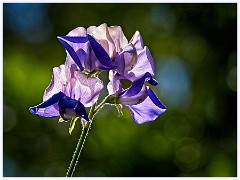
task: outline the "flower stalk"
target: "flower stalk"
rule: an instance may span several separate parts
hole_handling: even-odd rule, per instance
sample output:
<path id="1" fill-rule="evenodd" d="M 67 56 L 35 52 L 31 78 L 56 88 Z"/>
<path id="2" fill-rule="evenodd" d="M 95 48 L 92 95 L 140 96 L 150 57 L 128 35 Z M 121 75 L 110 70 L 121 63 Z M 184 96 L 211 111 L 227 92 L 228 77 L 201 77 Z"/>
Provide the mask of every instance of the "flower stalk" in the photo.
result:
<path id="1" fill-rule="evenodd" d="M 74 172 L 83 148 L 84 146 L 85 141 L 87 137 L 92 124 L 95 110 L 95 103 L 91 108 L 89 112 L 89 121 L 90 122 L 86 123 L 82 121 L 82 131 L 79 139 L 75 150 L 71 161 L 68 169 L 66 175 L 66 177 L 72 177 Z"/>

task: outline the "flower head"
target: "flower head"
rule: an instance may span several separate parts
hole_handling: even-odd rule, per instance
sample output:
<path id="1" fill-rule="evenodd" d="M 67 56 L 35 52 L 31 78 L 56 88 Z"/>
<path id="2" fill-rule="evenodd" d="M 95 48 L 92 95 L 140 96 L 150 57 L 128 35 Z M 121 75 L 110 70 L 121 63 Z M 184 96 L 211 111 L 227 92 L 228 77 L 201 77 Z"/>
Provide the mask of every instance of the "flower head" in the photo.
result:
<path id="1" fill-rule="evenodd" d="M 153 92 L 151 88 L 145 85 L 145 81 L 155 82 L 150 73 L 146 73 L 140 78 L 133 82 L 133 84 L 127 89 L 123 89 L 122 87 L 121 80 L 125 78 L 117 73 L 115 75 L 113 71 L 111 71 L 109 77 L 110 81 L 108 85 L 108 90 L 110 95 L 114 97 L 114 100 L 109 103 L 124 105 L 128 107 L 135 122 L 139 124 L 152 121 L 156 119 L 159 115 L 163 114 L 166 110 L 166 108 Z"/>
<path id="2" fill-rule="evenodd" d="M 88 117 L 85 108 L 93 105 L 97 100 L 101 91 L 103 88 L 103 84 L 101 80 L 97 78 L 93 77 L 88 77 L 83 74 L 78 69 L 75 65 L 68 66 L 64 65 L 59 65 L 61 66 L 53 68 L 53 74 L 52 79 L 49 85 L 46 89 L 43 96 L 43 102 L 36 106 L 30 108 L 30 112 L 34 114 L 48 118 L 54 117 L 61 116 L 63 120 L 67 121 L 75 116 L 79 116 L 83 120 L 88 121 Z"/>
<path id="3" fill-rule="evenodd" d="M 116 26 L 108 27 L 105 23 L 97 27 L 95 26 L 91 26 L 86 29 L 82 27 L 79 27 L 71 31 L 65 36 L 59 36 L 58 39 L 62 45 L 63 45 L 67 52 L 68 58 L 67 64 L 71 64 L 75 62 L 81 70 L 86 70 L 89 72 L 96 70 L 105 70 L 116 69 L 117 67 L 113 60 L 116 53 L 121 51 L 123 46 L 127 45 L 127 40 L 122 31 L 121 26 Z"/>

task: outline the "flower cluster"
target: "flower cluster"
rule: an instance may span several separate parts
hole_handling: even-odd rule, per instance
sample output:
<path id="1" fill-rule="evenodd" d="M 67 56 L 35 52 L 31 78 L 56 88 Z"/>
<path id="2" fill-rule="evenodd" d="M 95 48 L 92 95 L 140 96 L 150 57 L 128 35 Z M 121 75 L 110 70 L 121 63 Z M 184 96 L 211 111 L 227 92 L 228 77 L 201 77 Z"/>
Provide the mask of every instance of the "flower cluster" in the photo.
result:
<path id="1" fill-rule="evenodd" d="M 113 26 L 109 27 L 104 23 L 97 27 L 91 26 L 87 28 L 79 27 L 71 31 L 65 36 L 58 36 L 59 41 L 65 49 L 67 54 L 66 62 L 58 67 L 53 68 L 53 72 L 52 79 L 49 85 L 46 89 L 43 96 L 43 102 L 36 106 L 30 108 L 31 113 L 48 118 L 60 116 L 63 121 L 68 121 L 73 118 L 77 117 L 83 121 L 90 121 L 85 108 L 93 106 L 97 101 L 101 92 L 104 87 L 102 80 L 98 79 L 98 74 L 102 71 L 109 71 L 109 82 L 107 86 L 109 95 L 107 97 L 105 103 L 109 103 L 115 105 L 120 111 L 123 106 L 128 107 L 134 121 L 139 124 L 155 120 L 158 116 L 165 112 L 166 108 L 154 93 L 148 84 L 155 86 L 159 83 L 153 78 L 154 74 L 154 63 L 149 50 L 143 43 L 140 33 L 136 31 L 129 43 L 120 26 Z M 125 80 L 131 81 L 131 87 L 124 89 L 121 82 Z"/>

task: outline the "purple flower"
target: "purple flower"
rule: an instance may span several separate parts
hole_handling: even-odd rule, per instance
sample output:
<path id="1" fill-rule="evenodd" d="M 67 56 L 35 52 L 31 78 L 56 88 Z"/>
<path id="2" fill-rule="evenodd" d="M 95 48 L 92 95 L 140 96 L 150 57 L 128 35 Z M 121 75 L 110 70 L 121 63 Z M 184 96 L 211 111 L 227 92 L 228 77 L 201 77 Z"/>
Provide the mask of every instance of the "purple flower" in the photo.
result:
<path id="1" fill-rule="evenodd" d="M 93 77 L 88 77 L 78 70 L 77 66 L 75 65 L 68 66 L 64 65 L 59 65 L 61 66 L 53 68 L 53 72 L 52 79 L 49 85 L 46 89 L 43 96 L 43 102 L 36 106 L 30 108 L 30 112 L 34 114 L 48 118 L 56 117 L 61 116 L 63 120 L 67 121 L 75 116 L 79 116 L 83 120 L 88 121 L 88 117 L 86 112 L 85 107 L 89 107 L 93 105 L 97 100 L 101 91 L 103 88 L 103 84 L 101 80 L 97 78 Z"/>
<path id="2" fill-rule="evenodd" d="M 145 81 L 154 81 L 151 74 L 147 72 L 140 78 L 133 82 L 133 84 L 127 89 L 123 89 L 120 81 L 125 78 L 119 74 L 115 71 L 110 71 L 110 73 L 109 77 L 110 81 L 108 85 L 108 89 L 109 93 L 115 99 L 110 103 L 124 105 L 128 107 L 132 116 L 132 117 L 136 123 L 141 124 L 143 123 L 152 121 L 156 119 L 159 115 L 163 114 L 166 110 L 166 108 L 153 92 L 151 88 L 145 85 Z"/>
<path id="3" fill-rule="evenodd" d="M 143 76 L 147 72 L 154 76 L 154 63 L 151 55 L 149 49 L 145 46 L 143 45 L 143 41 L 139 31 L 136 31 L 132 38 L 129 42 L 119 54 L 116 58 L 115 62 L 117 66 L 117 70 L 119 74 L 123 76 L 127 79 L 133 82 Z M 149 82 L 154 85 L 158 82 L 154 81 L 156 82 Z"/>
<path id="4" fill-rule="evenodd" d="M 75 62 L 82 71 L 86 69 L 89 73 L 95 70 L 107 70 L 116 69 L 117 67 L 114 62 L 115 54 L 121 51 L 123 46 L 127 45 L 127 40 L 122 31 L 121 26 L 116 26 L 108 27 L 105 23 L 97 27 L 95 26 L 91 26 L 86 29 L 82 27 L 79 27 L 71 31 L 65 36 L 59 36 L 58 39 L 62 45 L 63 45 L 67 52 L 68 60 L 65 64 L 72 64 Z"/>

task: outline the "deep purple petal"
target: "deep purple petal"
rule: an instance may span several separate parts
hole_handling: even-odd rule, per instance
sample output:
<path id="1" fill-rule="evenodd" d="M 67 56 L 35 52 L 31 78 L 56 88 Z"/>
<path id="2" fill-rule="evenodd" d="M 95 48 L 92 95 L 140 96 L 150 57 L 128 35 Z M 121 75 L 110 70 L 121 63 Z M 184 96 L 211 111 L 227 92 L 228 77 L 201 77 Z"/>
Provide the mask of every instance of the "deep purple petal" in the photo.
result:
<path id="1" fill-rule="evenodd" d="M 78 102 L 77 100 L 66 97 L 65 97 L 61 99 L 58 104 L 59 106 L 59 107 L 63 108 L 67 108 L 71 109 L 75 108 Z"/>
<path id="2" fill-rule="evenodd" d="M 158 82 L 153 78 L 152 78 L 148 80 L 148 83 L 154 86 L 157 86 L 158 84 Z"/>
<path id="3" fill-rule="evenodd" d="M 115 63 L 113 62 L 107 53 L 104 49 L 92 36 L 88 34 L 89 35 L 87 35 L 93 51 L 95 54 L 100 63 L 106 67 L 106 68 L 115 69 L 116 67 Z"/>
<path id="4" fill-rule="evenodd" d="M 146 123 L 147 122 L 154 121 L 159 115 L 163 114 L 166 110 L 166 108 L 156 96 L 150 88 L 148 88 L 148 97 L 141 103 L 136 105 L 132 105 L 128 106 L 133 119 L 138 124 Z"/>
<path id="5" fill-rule="evenodd" d="M 55 94 L 47 100 L 36 106 L 32 107 L 29 108 L 29 109 L 32 114 L 36 114 L 44 117 L 55 117 L 59 115 L 56 104 L 65 96 L 65 94 L 61 92 Z"/>
<path id="6" fill-rule="evenodd" d="M 165 107 L 163 104 L 158 98 L 152 90 L 151 88 L 148 88 L 148 95 L 152 102 L 157 106 L 162 109 L 166 109 L 166 105 Z"/>
<path id="7" fill-rule="evenodd" d="M 52 96 L 52 97 L 38 105 L 38 106 L 35 107 L 39 108 L 45 108 L 54 104 L 61 100 L 65 95 L 64 93 L 60 92 L 57 93 Z"/>
<path id="8" fill-rule="evenodd" d="M 56 38 L 60 39 L 64 39 L 70 42 L 75 43 L 86 43 L 88 40 L 87 36 L 59 36 Z"/>
<path id="9" fill-rule="evenodd" d="M 74 99 L 67 97 L 65 97 L 61 99 L 58 104 L 60 113 L 62 118 L 67 121 L 67 119 L 68 121 L 70 117 L 71 119 L 71 113 L 72 111 L 70 110 L 74 110 L 77 115 L 82 118 L 84 118 L 84 120 L 88 121 L 88 117 L 84 106 L 81 102 Z"/>
<path id="10" fill-rule="evenodd" d="M 69 43 L 65 41 L 60 38 L 57 39 L 60 41 L 60 42 L 64 47 L 67 51 L 74 61 L 82 71 L 85 69 L 83 68 L 80 60 L 77 54 L 71 45 L 67 44 Z"/>
<path id="11" fill-rule="evenodd" d="M 129 97 L 134 96 L 140 92 L 146 80 L 148 80 L 152 79 L 152 78 L 151 74 L 147 72 L 146 74 L 139 79 L 134 82 L 130 87 L 122 96 L 126 96 Z"/>
<path id="12" fill-rule="evenodd" d="M 122 96 L 120 95 L 117 100 L 118 105 L 119 104 L 126 105 L 136 105 L 141 103 L 145 100 L 148 95 L 147 89 L 145 85 L 144 85 L 141 90 L 141 91 L 136 94 L 132 96 L 128 96 L 122 95 Z"/>
<path id="13" fill-rule="evenodd" d="M 78 102 L 77 107 L 76 105 L 75 111 L 78 115 L 78 116 L 82 118 L 86 121 L 89 121 L 89 119 L 86 111 L 85 108 L 82 103 Z"/>

